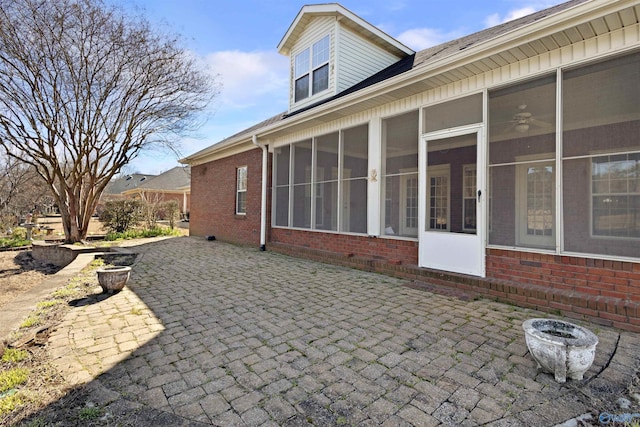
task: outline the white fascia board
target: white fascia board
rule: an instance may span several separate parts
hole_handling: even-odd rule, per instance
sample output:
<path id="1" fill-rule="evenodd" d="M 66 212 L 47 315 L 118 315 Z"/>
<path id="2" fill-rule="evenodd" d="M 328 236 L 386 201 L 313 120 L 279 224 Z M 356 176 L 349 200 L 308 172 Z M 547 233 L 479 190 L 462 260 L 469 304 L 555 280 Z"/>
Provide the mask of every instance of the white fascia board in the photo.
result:
<path id="1" fill-rule="evenodd" d="M 237 154 L 256 149 L 251 140 L 251 134 L 244 134 L 233 139 L 218 143 L 185 158 L 179 160 L 180 163 L 195 166 L 231 156 Z"/>

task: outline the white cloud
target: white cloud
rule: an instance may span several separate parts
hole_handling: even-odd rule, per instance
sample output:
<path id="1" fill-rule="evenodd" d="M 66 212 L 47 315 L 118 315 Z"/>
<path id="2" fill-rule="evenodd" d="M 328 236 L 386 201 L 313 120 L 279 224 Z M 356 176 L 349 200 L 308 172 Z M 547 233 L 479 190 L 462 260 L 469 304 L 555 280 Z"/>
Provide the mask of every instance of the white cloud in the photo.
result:
<path id="1" fill-rule="evenodd" d="M 497 13 L 490 15 L 484 20 L 484 24 L 488 27 L 492 27 L 506 22 L 514 20 L 533 13 L 539 9 L 529 6 L 509 11 L 506 15 L 502 17 Z"/>
<path id="2" fill-rule="evenodd" d="M 451 32 L 446 33 L 436 29 L 426 28 L 418 28 L 414 29 L 411 29 L 404 32 L 397 36 L 397 39 L 410 48 L 417 51 L 455 39 L 463 35 L 461 33 Z"/>
<path id="3" fill-rule="evenodd" d="M 222 85 L 222 91 L 216 103 L 221 105 L 221 108 L 228 108 L 241 109 L 258 104 L 257 100 L 266 96 L 273 96 L 278 99 L 284 99 L 285 103 L 288 90 L 288 67 L 289 63 L 287 58 L 274 52 L 244 52 L 235 50 L 215 52 L 207 55 L 205 60 L 212 72 L 220 76 L 219 81 Z"/>

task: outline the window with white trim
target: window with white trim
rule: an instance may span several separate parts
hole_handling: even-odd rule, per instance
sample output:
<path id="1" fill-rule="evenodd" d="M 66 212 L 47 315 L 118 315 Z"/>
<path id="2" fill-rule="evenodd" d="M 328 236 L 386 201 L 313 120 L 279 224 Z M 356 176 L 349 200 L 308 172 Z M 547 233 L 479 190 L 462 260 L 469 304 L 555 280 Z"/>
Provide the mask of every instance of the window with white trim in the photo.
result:
<path id="1" fill-rule="evenodd" d="M 294 100 L 297 102 L 328 89 L 329 77 L 330 41 L 330 36 L 327 35 L 294 57 Z"/>
<path id="2" fill-rule="evenodd" d="M 448 231 L 451 229 L 450 220 L 450 164 L 430 166 L 427 169 L 427 214 L 426 229 L 432 231 Z"/>
<path id="3" fill-rule="evenodd" d="M 241 215 L 246 215 L 246 202 L 247 180 L 247 166 L 237 167 L 236 180 L 236 214 Z"/>
<path id="4" fill-rule="evenodd" d="M 592 232 L 594 236 L 621 237 L 629 237 L 636 238 L 640 237 L 640 153 L 610 155 L 592 158 Z"/>
<path id="5" fill-rule="evenodd" d="M 462 222 L 464 231 L 476 231 L 476 216 L 477 218 L 476 206 L 477 172 L 476 165 L 472 164 L 463 166 L 463 215 Z"/>

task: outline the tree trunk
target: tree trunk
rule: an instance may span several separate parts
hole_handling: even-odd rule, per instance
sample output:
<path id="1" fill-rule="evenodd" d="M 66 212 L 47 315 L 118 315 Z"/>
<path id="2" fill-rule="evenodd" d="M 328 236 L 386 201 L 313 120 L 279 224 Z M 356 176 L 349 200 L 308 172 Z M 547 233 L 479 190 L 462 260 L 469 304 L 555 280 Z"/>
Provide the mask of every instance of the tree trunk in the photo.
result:
<path id="1" fill-rule="evenodd" d="M 87 227 L 83 227 L 80 223 L 79 213 L 81 210 L 79 204 L 79 199 L 72 194 L 70 189 L 66 189 L 64 192 L 66 199 L 64 202 L 59 204 L 65 235 L 65 243 L 71 244 L 83 241 L 86 237 L 87 231 Z"/>

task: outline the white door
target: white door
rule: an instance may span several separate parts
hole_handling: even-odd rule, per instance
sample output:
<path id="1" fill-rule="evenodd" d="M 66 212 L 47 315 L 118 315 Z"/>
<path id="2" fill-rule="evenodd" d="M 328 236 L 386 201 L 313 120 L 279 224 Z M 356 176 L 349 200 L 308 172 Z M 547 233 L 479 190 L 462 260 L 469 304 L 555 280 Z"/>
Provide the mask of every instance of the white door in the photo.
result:
<path id="1" fill-rule="evenodd" d="M 420 230 L 419 235 L 419 265 L 423 267 L 484 277 L 485 273 L 484 228 L 483 214 L 484 210 L 484 157 L 479 147 L 482 136 L 482 127 L 474 126 L 451 131 L 432 133 L 421 139 L 419 177 L 421 185 L 419 191 Z"/>

